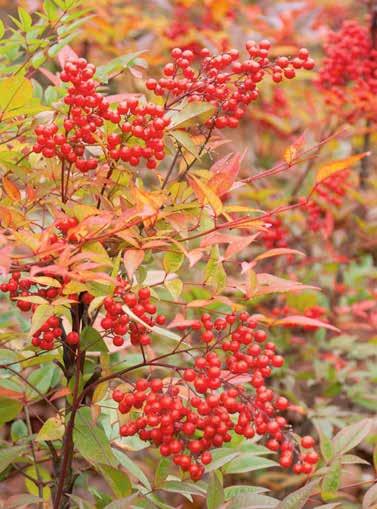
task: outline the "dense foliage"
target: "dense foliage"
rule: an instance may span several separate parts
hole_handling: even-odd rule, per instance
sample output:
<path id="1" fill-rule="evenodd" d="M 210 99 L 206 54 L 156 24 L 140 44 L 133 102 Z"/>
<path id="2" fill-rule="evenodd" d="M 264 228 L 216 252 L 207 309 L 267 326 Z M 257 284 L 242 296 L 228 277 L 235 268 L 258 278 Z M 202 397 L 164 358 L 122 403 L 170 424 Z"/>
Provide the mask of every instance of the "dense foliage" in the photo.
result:
<path id="1" fill-rule="evenodd" d="M 374 2 L 333 4 L 318 2 L 175 1 L 51 0 L 28 2 L 9 3 L 0 31 L 0 223 L 0 342 L 0 422 L 1 426 L 0 493 L 7 507 L 137 508 L 204 507 L 211 509 L 375 508 L 377 502 L 376 475 L 377 462 L 375 409 L 377 301 L 376 283 L 376 182 L 374 165 L 377 11 Z"/>

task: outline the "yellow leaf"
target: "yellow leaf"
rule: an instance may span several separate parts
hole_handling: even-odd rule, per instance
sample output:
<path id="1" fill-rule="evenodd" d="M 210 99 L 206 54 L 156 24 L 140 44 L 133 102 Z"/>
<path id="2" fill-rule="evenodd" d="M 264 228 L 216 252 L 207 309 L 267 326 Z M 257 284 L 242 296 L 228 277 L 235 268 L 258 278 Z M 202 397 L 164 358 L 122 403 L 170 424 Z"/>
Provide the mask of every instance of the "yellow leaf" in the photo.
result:
<path id="1" fill-rule="evenodd" d="M 2 182 L 4 191 L 8 196 L 10 198 L 14 201 L 18 202 L 21 198 L 21 196 L 20 192 L 13 182 L 8 179 L 7 177 L 3 177 Z"/>
<path id="2" fill-rule="evenodd" d="M 57 280 L 53 278 L 44 276 L 40 276 L 36 277 L 29 277 L 28 279 L 42 285 L 53 286 L 51 287 L 59 288 L 61 287 L 61 283 Z M 73 292 L 72 292 L 70 293 L 75 293 Z"/>
<path id="3" fill-rule="evenodd" d="M 323 166 L 318 170 L 315 181 L 317 184 L 326 179 L 335 173 L 342 171 L 356 164 L 357 162 L 370 154 L 369 152 L 365 152 L 360 154 L 354 155 L 347 158 L 330 163 Z"/>
<path id="4" fill-rule="evenodd" d="M 285 156 L 283 156 L 288 165 L 291 165 L 295 159 L 297 155 L 297 149 L 292 145 L 285 150 L 284 155 Z"/>
<path id="5" fill-rule="evenodd" d="M 32 93 L 33 93 L 31 81 L 21 76 L 15 76 L 4 79 L 0 83 L 0 116 L 1 120 L 23 114 L 23 107 L 29 106 L 32 99 Z"/>
<path id="6" fill-rule="evenodd" d="M 93 399 L 92 397 L 93 403 L 97 403 L 104 399 L 107 393 L 108 385 L 109 384 L 105 382 L 98 385 L 97 386 L 93 394 Z"/>
<path id="7" fill-rule="evenodd" d="M 40 477 L 42 481 L 50 481 L 51 477 L 48 471 L 39 465 L 38 468 L 38 472 L 35 465 L 26 468 L 25 473 L 29 476 L 25 481 L 25 485 L 28 492 L 33 495 L 39 496 L 39 491 L 36 483 L 32 481 L 29 477 L 33 479 L 37 482 L 39 477 Z M 51 489 L 47 486 L 43 487 L 42 494 L 44 500 L 47 501 L 51 499 Z"/>

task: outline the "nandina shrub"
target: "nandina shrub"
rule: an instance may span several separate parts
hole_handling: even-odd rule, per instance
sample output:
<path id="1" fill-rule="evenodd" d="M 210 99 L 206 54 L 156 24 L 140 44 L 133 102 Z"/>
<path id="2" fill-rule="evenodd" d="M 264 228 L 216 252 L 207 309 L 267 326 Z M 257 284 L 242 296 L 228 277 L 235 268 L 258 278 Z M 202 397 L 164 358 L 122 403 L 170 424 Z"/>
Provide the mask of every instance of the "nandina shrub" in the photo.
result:
<path id="1" fill-rule="evenodd" d="M 297 291 L 306 286 L 255 270 L 259 261 L 278 255 L 297 255 L 288 246 L 281 220 L 271 211 L 266 213 L 237 204 L 237 192 L 242 156 L 231 153 L 219 159 L 217 150 L 238 126 L 258 96 L 258 84 L 269 79 L 275 84 L 295 78 L 296 70 L 313 68 L 314 62 L 304 47 L 291 57 L 270 58 L 270 41 L 247 41 L 243 56 L 235 48 L 218 55 L 203 47 L 197 55 L 186 49 L 174 48 L 161 76 L 146 79 L 143 96 L 125 92 L 116 96 L 109 95 L 104 85 L 113 70 L 97 69 L 63 44 L 57 56 L 62 69 L 55 74 L 43 68 L 39 71 L 56 85 L 49 106 L 33 96 L 32 81 L 42 60 L 27 58 L 20 68 L 1 82 L 5 96 L 1 106 L 3 125 L 2 142 L 8 150 L 2 159 L 7 170 L 2 179 L 2 266 L 5 277 L 0 289 L 28 322 L 28 334 L 20 346 L 17 333 L 7 338 L 16 355 L 1 365 L 12 377 L 5 391 L 5 423 L 16 419 L 25 403 L 25 421 L 32 430 L 29 407 L 42 400 L 54 413 L 44 421 L 31 448 L 34 470 L 25 473 L 37 489 L 38 497 L 51 498 L 54 508 L 67 507 L 75 501 L 77 481 L 83 468 L 94 469 L 107 481 L 117 498 L 131 497 L 157 504 L 145 474 L 124 454 L 124 449 L 156 448 L 165 468 L 174 476 L 164 482 L 185 481 L 181 493 L 200 494 L 200 488 L 189 481 L 204 481 L 212 493 L 221 486 L 221 475 L 208 473 L 229 463 L 229 473 L 236 472 L 234 451 L 229 445 L 242 443 L 247 448 L 276 453 L 281 466 L 305 477 L 313 473 L 319 459 L 312 436 L 297 437 L 288 419 L 289 401 L 271 388 L 272 371 L 281 369 L 285 361 L 269 336 L 269 320 L 254 309 L 250 301 L 267 293 Z M 334 201 L 340 193 L 335 176 L 315 188 L 317 193 Z M 280 323 L 316 328 L 324 324 L 315 317 L 284 317 Z M 19 457 L 25 450 L 23 442 L 8 463 L 24 469 Z M 120 464 L 143 483 L 132 485 Z M 37 461 L 48 454 L 50 472 Z M 259 257 L 249 247 L 260 242 Z M 277 465 L 263 457 L 264 468 Z M 319 221 L 312 217 L 313 230 Z"/>

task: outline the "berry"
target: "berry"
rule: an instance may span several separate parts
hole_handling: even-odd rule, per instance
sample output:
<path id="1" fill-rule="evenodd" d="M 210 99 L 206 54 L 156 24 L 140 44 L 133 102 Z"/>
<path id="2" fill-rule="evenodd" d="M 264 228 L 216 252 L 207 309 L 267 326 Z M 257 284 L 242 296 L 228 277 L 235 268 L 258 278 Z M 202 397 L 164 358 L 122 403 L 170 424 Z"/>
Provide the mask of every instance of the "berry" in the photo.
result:
<path id="1" fill-rule="evenodd" d="M 315 443 L 314 439 L 310 436 L 305 436 L 301 438 L 301 446 L 306 449 L 312 448 L 315 444 Z"/>
<path id="2" fill-rule="evenodd" d="M 80 337 L 78 333 L 74 331 L 73 331 L 69 333 L 68 333 L 66 338 L 67 344 L 71 345 L 72 346 L 76 345 L 79 343 Z"/>

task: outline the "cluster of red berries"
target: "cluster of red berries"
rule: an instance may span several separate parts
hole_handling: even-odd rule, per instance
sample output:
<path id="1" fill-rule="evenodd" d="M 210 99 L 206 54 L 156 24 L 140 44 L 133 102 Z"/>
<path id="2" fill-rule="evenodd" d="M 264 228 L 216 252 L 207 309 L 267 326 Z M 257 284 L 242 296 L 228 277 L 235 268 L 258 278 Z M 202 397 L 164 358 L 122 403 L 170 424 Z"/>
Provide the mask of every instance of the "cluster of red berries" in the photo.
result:
<path id="1" fill-rule="evenodd" d="M 285 57 L 278 57 L 274 62 L 269 59 L 270 41 L 264 40 L 257 43 L 253 41 L 247 41 L 246 47 L 249 57 L 241 62 L 238 50 L 232 49 L 218 55 L 212 55 L 209 49 L 205 48 L 201 49 L 198 69 L 192 65 L 195 57 L 194 53 L 190 50 L 183 51 L 179 48 L 174 48 L 171 53 L 173 61 L 165 65 L 163 71 L 164 77 L 158 80 L 154 79 L 147 80 L 146 85 L 148 89 L 153 91 L 156 95 L 165 96 L 167 101 L 171 98 L 170 107 L 185 98 L 190 102 L 211 103 L 215 108 L 214 116 L 205 123 L 208 128 L 215 126 L 220 129 L 228 127 L 236 128 L 246 111 L 246 106 L 258 98 L 257 84 L 262 81 L 267 71 L 271 73 L 273 81 L 277 83 L 285 78 L 290 79 L 295 78 L 296 70 L 301 68 L 310 69 L 314 68 L 314 62 L 306 48 L 299 50 L 298 56 L 292 59 Z"/>
<path id="2" fill-rule="evenodd" d="M 337 207 L 342 205 L 342 200 L 346 193 L 348 186 L 347 180 L 350 176 L 350 170 L 344 170 L 339 172 L 335 173 L 323 181 L 316 187 L 315 191 L 321 198 Z"/>
<path id="3" fill-rule="evenodd" d="M 306 198 L 302 198 L 299 200 L 303 211 L 307 212 L 306 220 L 309 231 L 310 230 L 313 232 L 317 232 L 325 228 L 326 216 L 327 211 L 320 206 L 316 201 L 312 200 L 307 200 Z"/>
<path id="4" fill-rule="evenodd" d="M 335 173 L 319 183 L 314 189 L 315 199 L 307 200 L 303 197 L 300 201 L 303 208 L 308 213 L 307 220 L 308 227 L 312 232 L 317 232 L 321 230 L 326 231 L 327 227 L 328 219 L 332 220 L 333 216 L 330 209 L 325 206 L 325 203 L 337 207 L 341 206 L 344 198 L 349 187 L 348 180 L 350 176 L 350 171 L 348 169 Z"/>
<path id="5" fill-rule="evenodd" d="M 17 307 L 23 312 L 35 312 L 39 305 L 26 300 L 22 300 L 22 296 L 26 298 L 35 296 L 44 298 L 49 301 L 53 300 L 61 294 L 62 289 L 45 285 L 38 284 L 27 278 L 23 279 L 20 272 L 14 272 L 10 278 L 9 281 L 0 285 L 0 290 L 10 294 L 11 299 L 17 299 Z M 63 331 L 59 317 L 53 315 L 47 319 L 45 323 L 33 334 L 32 345 L 45 350 L 52 350 L 55 346 L 55 342 L 62 339 L 63 335 Z M 79 343 L 79 333 L 72 331 L 65 336 L 65 340 L 67 344 L 72 346 Z M 84 302 L 88 304 L 93 297 L 88 294 L 84 298 Z"/>
<path id="6" fill-rule="evenodd" d="M 136 294 L 128 290 L 126 281 L 117 287 L 114 297 L 106 297 L 104 301 L 104 306 L 106 314 L 101 321 L 101 326 L 112 339 L 113 344 L 118 347 L 123 346 L 125 340 L 124 336 L 129 333 L 131 344 L 136 345 L 147 346 L 151 344 L 151 337 L 147 330 L 155 325 L 163 325 L 166 320 L 165 315 L 158 315 L 153 317 L 157 312 L 157 306 L 150 301 L 151 293 L 148 288 L 141 288 Z M 145 325 L 137 321 L 132 319 L 123 308 L 124 303 Z"/>
<path id="7" fill-rule="evenodd" d="M 60 340 L 63 333 L 63 330 L 60 325 L 60 319 L 56 316 L 51 316 L 33 335 L 32 341 L 32 345 L 40 348 L 44 350 L 52 350 L 55 346 L 55 341 Z"/>
<path id="8" fill-rule="evenodd" d="M 96 132 L 104 123 L 104 119 L 110 115 L 109 104 L 105 102 L 103 96 L 96 91 L 98 83 L 92 79 L 95 73 L 95 67 L 82 58 L 65 62 L 64 69 L 60 76 L 63 82 L 68 82 L 72 84 L 64 100 L 65 104 L 69 105 L 69 113 L 64 122 L 64 133 L 59 133 L 58 127 L 55 123 L 45 126 L 38 126 L 35 130 L 37 141 L 33 148 L 34 152 L 41 153 L 47 158 L 58 157 L 69 165 L 74 164 L 79 171 L 84 173 L 97 167 L 98 161 L 94 158 L 85 158 L 85 147 L 97 143 Z"/>
<path id="9" fill-rule="evenodd" d="M 321 90 L 330 93 L 327 102 L 338 108 L 342 105 L 350 105 L 354 111 L 348 113 L 350 121 L 358 113 L 371 114 L 371 97 L 377 93 L 377 50 L 373 46 L 369 29 L 354 20 L 349 20 L 344 22 L 338 32 L 332 32 L 324 49 L 326 56 L 319 74 L 319 86 Z"/>
<path id="10" fill-rule="evenodd" d="M 301 454 L 289 431 L 287 420 L 278 413 L 287 409 L 289 400 L 277 395 L 266 386 L 266 379 L 271 375 L 273 367 L 281 367 L 285 361 L 276 352 L 275 343 L 266 342 L 267 332 L 257 328 L 257 323 L 248 313 L 232 314 L 214 320 L 206 313 L 198 320 L 185 321 L 179 328 L 198 335 L 199 343 L 204 342 L 206 351 L 198 349 L 200 353 L 190 368 L 175 368 L 180 379 L 165 381 L 159 378 L 140 379 L 127 391 L 115 389 L 112 398 L 117 402 L 120 414 L 129 414 L 129 422 L 120 427 L 120 435 L 127 436 L 138 435 L 140 439 L 153 443 L 160 451 L 161 455 L 172 457 L 173 462 L 189 473 L 193 481 L 203 477 L 205 466 L 212 461 L 211 449 L 218 447 L 231 440 L 231 430 L 249 439 L 256 434 L 266 436 L 266 447 L 280 454 L 280 464 L 287 468 L 292 467 L 296 473 L 311 473 L 318 460 L 316 452 Z M 314 444 L 312 437 L 305 437 L 301 446 L 311 448 Z"/>
<path id="11" fill-rule="evenodd" d="M 59 132 L 58 126 L 54 123 L 39 126 L 34 130 L 37 137 L 36 143 L 33 147 L 34 153 L 42 153 L 44 157 L 51 158 L 56 156 L 69 166 L 74 165 L 77 170 L 83 173 L 96 169 L 99 161 L 97 157 L 90 156 L 90 146 L 96 145 L 106 148 L 103 155 L 107 162 L 121 160 L 128 163 L 132 166 L 136 166 L 140 163 L 141 159 L 145 159 L 147 168 L 152 169 L 156 168 L 158 161 L 164 159 L 164 145 L 162 139 L 166 128 L 170 121 L 164 114 L 164 108 L 154 104 L 142 104 L 137 98 L 131 98 L 118 104 L 117 108 L 113 110 L 104 96 L 97 91 L 99 84 L 93 78 L 97 69 L 82 58 L 68 60 L 64 65 L 64 69 L 60 75 L 62 81 L 71 83 L 64 100 L 65 104 L 69 106 L 68 113 L 63 122 L 63 132 Z M 106 121 L 108 121 L 107 127 L 110 132 L 105 138 L 103 130 Z"/>
<path id="12" fill-rule="evenodd" d="M 278 248 L 284 248 L 288 246 L 287 239 L 288 231 L 284 226 L 280 218 L 274 217 L 268 218 L 268 222 L 271 226 L 267 229 L 269 230 L 264 231 L 261 238 L 264 244 L 267 249 Z"/>
<path id="13" fill-rule="evenodd" d="M 22 300 L 22 297 L 38 296 L 51 301 L 57 297 L 61 291 L 60 288 L 50 287 L 46 285 L 39 285 L 27 278 L 23 279 L 22 280 L 20 272 L 14 272 L 11 276 L 8 282 L 0 284 L 0 290 L 3 292 L 9 292 L 11 299 L 17 299 L 17 307 L 24 312 L 32 311 L 34 312 L 38 305 L 26 300 Z M 31 291 L 32 287 L 35 287 L 35 291 Z"/>
<path id="14" fill-rule="evenodd" d="M 163 138 L 167 126 L 169 125 L 170 121 L 164 114 L 164 109 L 160 106 L 150 103 L 143 105 L 136 99 L 130 99 L 120 103 L 117 108 L 120 117 L 118 123 L 120 129 L 122 134 L 116 133 L 110 134 L 107 138 L 107 144 L 109 157 L 114 160 L 121 160 L 128 163 L 132 166 L 137 166 L 140 162 L 141 158 L 145 159 L 147 168 L 152 170 L 157 167 L 157 162 L 163 160 L 165 156 Z M 126 143 L 131 139 L 132 145 Z M 142 144 L 135 144 L 136 140 Z"/>

